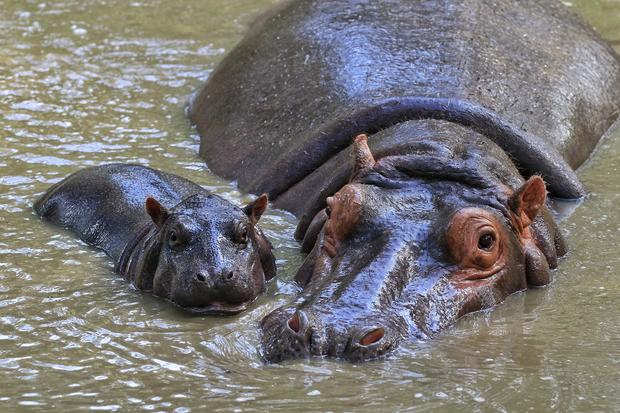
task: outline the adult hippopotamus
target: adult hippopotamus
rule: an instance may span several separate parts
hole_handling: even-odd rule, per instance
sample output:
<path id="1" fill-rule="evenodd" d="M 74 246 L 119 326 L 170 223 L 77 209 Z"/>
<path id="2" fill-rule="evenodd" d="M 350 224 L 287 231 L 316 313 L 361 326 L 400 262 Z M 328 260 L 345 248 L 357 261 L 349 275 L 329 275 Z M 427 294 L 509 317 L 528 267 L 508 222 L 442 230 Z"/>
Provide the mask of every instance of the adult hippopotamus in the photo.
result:
<path id="1" fill-rule="evenodd" d="M 137 165 L 112 164 L 80 170 L 51 187 L 34 205 L 35 212 L 53 223 L 69 229 L 87 243 L 106 252 L 115 261 L 115 270 L 140 290 L 151 291 L 190 312 L 198 314 L 235 314 L 240 312 L 265 289 L 265 281 L 274 277 L 276 269 L 271 244 L 256 225 L 267 206 L 267 196 L 263 195 L 242 209 L 181 177 Z"/>
<path id="2" fill-rule="evenodd" d="M 269 193 L 276 206 L 293 211 L 300 219 L 296 235 L 309 255 L 295 277 L 304 288 L 298 300 L 267 315 L 261 323 L 264 357 L 271 362 L 310 354 L 364 360 L 386 353 L 406 337 L 431 337 L 467 313 L 492 307 L 513 293 L 550 282 L 550 271 L 567 250 L 547 203 L 547 195 L 575 200 L 586 193 L 574 172 L 618 117 L 620 102 L 620 66 L 618 56 L 595 32 L 558 1 L 518 0 L 359 0 L 291 1 L 263 18 L 213 72 L 191 107 L 190 115 L 201 136 L 200 152 L 214 172 L 237 179 L 241 190 Z"/>

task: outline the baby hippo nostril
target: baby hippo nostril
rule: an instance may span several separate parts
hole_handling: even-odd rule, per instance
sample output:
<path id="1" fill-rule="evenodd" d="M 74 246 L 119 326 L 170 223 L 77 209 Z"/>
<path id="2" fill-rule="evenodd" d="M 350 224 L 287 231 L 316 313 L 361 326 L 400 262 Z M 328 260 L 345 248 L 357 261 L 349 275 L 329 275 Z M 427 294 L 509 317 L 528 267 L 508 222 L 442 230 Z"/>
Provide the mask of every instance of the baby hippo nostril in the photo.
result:
<path id="1" fill-rule="evenodd" d="M 234 273 L 235 272 L 231 271 L 226 275 L 226 279 L 230 280 L 233 279 L 234 275 Z"/>
<path id="2" fill-rule="evenodd" d="M 305 328 L 307 321 L 306 322 L 306 317 L 304 313 L 299 311 L 296 311 L 294 315 L 288 320 L 287 324 L 288 326 L 293 332 L 298 333 L 302 332 Z"/>
<path id="3" fill-rule="evenodd" d="M 207 281 L 207 275 L 201 272 L 195 275 L 195 279 L 200 282 L 203 283 Z"/>
<path id="4" fill-rule="evenodd" d="M 384 329 L 381 327 L 372 330 L 365 334 L 361 339 L 359 343 L 363 346 L 368 346 L 370 345 L 378 342 L 384 337 L 385 333 Z"/>

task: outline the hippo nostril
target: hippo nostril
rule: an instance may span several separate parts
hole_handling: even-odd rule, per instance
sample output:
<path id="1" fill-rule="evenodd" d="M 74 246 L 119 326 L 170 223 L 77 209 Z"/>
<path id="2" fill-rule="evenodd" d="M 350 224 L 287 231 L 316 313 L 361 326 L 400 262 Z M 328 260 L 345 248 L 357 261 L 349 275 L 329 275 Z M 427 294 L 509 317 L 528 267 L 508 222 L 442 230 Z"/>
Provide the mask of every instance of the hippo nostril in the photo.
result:
<path id="1" fill-rule="evenodd" d="M 301 312 L 300 311 L 296 311 L 294 315 L 288 320 L 287 324 L 288 326 L 293 332 L 298 333 L 302 332 L 305 328 L 306 324 L 306 319 L 305 315 Z"/>
<path id="2" fill-rule="evenodd" d="M 207 281 L 207 278 L 205 274 L 201 273 L 197 273 L 195 276 L 196 280 L 203 283 Z"/>
<path id="3" fill-rule="evenodd" d="M 226 279 L 231 280 L 234 276 L 234 272 L 232 271 L 231 271 L 226 275 Z"/>
<path id="4" fill-rule="evenodd" d="M 368 346 L 370 345 L 378 342 L 384 337 L 385 333 L 384 329 L 381 327 L 372 330 L 364 335 L 361 339 L 359 343 L 363 346 Z"/>
<path id="5" fill-rule="evenodd" d="M 300 331 L 301 323 L 298 313 L 296 312 L 288 321 L 288 325 L 290 329 L 297 333 Z"/>

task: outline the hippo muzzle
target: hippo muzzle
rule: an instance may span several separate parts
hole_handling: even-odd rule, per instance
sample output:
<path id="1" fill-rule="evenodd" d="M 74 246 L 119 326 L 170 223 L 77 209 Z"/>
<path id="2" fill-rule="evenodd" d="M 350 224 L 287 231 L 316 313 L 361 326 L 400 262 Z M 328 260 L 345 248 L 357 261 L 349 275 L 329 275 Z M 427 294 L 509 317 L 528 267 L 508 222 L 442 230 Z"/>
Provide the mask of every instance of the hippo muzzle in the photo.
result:
<path id="1" fill-rule="evenodd" d="M 297 275 L 297 280 L 305 286 L 303 295 L 290 306 L 276 310 L 263 319 L 261 326 L 263 333 L 263 354 L 268 361 L 278 361 L 288 358 L 314 355 L 341 358 L 353 361 L 370 359 L 383 355 L 394 348 L 416 328 L 407 321 L 406 307 L 394 305 L 409 280 L 419 278 L 420 247 L 418 242 L 408 237 L 409 244 L 400 237 L 395 237 L 389 222 L 392 211 L 378 210 L 362 212 L 362 206 L 372 195 L 374 188 L 363 185 L 349 185 L 328 201 L 327 220 L 317 237 L 316 243 Z M 373 228 L 369 231 L 352 228 L 357 226 Z"/>
<path id="2" fill-rule="evenodd" d="M 378 313 L 368 313 L 366 318 L 352 319 L 341 323 L 335 320 L 334 315 L 343 316 L 340 312 L 326 312 L 326 308 L 306 308 L 302 309 L 290 308 L 280 308 L 270 314 L 262 320 L 261 325 L 263 337 L 263 357 L 271 362 L 278 362 L 287 359 L 314 356 L 323 356 L 347 359 L 351 361 L 366 360 L 378 357 L 388 352 L 397 346 L 403 339 L 402 329 L 406 324 L 404 319 L 396 314 L 389 316 Z"/>

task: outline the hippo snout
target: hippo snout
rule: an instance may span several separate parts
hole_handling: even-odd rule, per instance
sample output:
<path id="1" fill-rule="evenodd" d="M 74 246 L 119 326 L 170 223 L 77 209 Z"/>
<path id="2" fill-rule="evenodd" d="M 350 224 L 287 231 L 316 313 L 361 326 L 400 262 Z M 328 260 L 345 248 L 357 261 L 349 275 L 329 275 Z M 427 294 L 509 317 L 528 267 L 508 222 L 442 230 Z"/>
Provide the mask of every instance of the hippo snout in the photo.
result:
<path id="1" fill-rule="evenodd" d="M 194 280 L 197 284 L 206 288 L 218 288 L 225 289 L 234 286 L 238 278 L 234 270 L 227 269 L 222 271 L 198 271 L 194 276 Z"/>
<path id="2" fill-rule="evenodd" d="M 200 315 L 215 314 L 236 314 L 246 309 L 248 304 L 256 298 L 265 288 L 265 282 L 262 272 L 248 272 L 233 266 L 220 268 L 206 268 L 188 271 L 181 276 L 176 278 L 170 289 L 171 293 L 169 299 L 189 312 Z M 164 288 L 162 294 L 167 293 Z"/>
<path id="3" fill-rule="evenodd" d="M 261 291 L 262 283 L 259 287 L 251 276 L 245 276 L 241 271 L 229 268 L 224 269 L 210 270 L 203 270 L 197 271 L 194 275 L 188 291 L 187 292 L 188 298 L 192 298 L 196 301 L 216 299 L 232 303 L 249 302 Z"/>
<path id="4" fill-rule="evenodd" d="M 263 357 L 270 362 L 279 362 L 287 359 L 304 358 L 311 356 L 326 356 L 340 358 L 352 361 L 366 360 L 379 357 L 387 353 L 395 347 L 402 338 L 401 328 L 397 327 L 397 323 L 370 319 L 338 323 L 331 320 L 331 315 L 321 316 L 316 312 L 306 309 L 280 308 L 267 315 L 261 322 L 262 346 Z"/>

